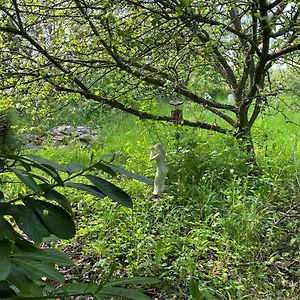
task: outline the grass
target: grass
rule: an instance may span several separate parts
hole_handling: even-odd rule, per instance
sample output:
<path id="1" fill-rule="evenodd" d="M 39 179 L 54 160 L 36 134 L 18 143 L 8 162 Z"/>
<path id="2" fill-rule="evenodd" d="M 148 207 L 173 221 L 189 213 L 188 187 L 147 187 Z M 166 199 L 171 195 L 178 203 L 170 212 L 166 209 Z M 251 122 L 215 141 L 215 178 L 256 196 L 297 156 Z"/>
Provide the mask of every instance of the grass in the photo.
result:
<path id="1" fill-rule="evenodd" d="M 54 148 L 45 145 L 39 154 L 60 163 L 75 161 L 87 166 L 91 159 L 96 160 L 106 153 L 122 154 L 123 158 L 116 159 L 114 163 L 153 178 L 156 166 L 149 159 L 149 150 L 157 141 L 164 144 L 168 154 L 169 174 L 168 189 L 161 199 L 152 199 L 152 188 L 121 176 L 111 180 L 130 194 L 134 200 L 134 206 L 132 210 L 117 205 L 108 200 L 100 200 L 94 197 L 66 191 L 76 212 L 77 234 L 75 239 L 55 246 L 73 250 L 78 256 L 89 258 L 87 267 L 77 267 L 72 275 L 75 279 L 98 280 L 114 261 L 116 265 L 115 276 L 153 276 L 161 279 L 161 285 L 149 290 L 149 294 L 155 299 L 191 299 L 188 286 L 192 279 L 198 284 L 204 299 L 296 299 L 300 297 L 299 282 L 300 238 L 298 215 L 299 211 L 299 132 L 295 124 L 286 124 L 284 118 L 280 116 L 261 118 L 253 130 L 258 160 L 264 172 L 258 176 L 249 176 L 247 168 L 233 138 L 189 128 L 137 120 L 133 117 L 113 112 L 97 129 L 98 140 L 90 147 L 84 148 L 79 145 Z M 296 121 L 297 113 L 290 113 L 290 117 Z M 180 140 L 175 139 L 175 132 L 180 132 Z"/>

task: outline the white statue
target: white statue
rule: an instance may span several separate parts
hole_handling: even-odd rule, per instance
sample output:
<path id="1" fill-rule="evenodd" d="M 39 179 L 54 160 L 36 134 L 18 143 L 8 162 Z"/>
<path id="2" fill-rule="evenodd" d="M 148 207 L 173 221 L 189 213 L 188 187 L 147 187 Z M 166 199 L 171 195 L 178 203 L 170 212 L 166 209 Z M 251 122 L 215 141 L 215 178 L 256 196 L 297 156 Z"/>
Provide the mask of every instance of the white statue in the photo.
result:
<path id="1" fill-rule="evenodd" d="M 154 183 L 154 188 L 153 195 L 156 197 L 160 197 L 162 194 L 164 187 L 168 171 L 168 169 L 166 165 L 166 153 L 163 148 L 162 144 L 159 143 L 150 149 L 150 160 L 155 160 L 156 162 L 156 173 Z"/>

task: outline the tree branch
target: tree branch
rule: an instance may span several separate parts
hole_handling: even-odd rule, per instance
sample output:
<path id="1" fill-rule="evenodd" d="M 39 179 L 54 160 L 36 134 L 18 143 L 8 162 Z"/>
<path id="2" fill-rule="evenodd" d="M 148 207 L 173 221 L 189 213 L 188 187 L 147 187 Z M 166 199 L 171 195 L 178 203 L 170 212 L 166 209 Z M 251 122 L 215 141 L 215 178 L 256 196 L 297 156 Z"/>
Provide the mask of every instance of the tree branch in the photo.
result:
<path id="1" fill-rule="evenodd" d="M 169 122 L 173 123 L 174 121 L 172 117 L 155 115 L 142 111 L 140 111 L 132 107 L 127 106 L 117 101 L 112 100 L 100 95 L 96 95 L 90 92 L 86 92 L 81 90 L 77 90 L 70 88 L 60 86 L 48 80 L 48 82 L 52 85 L 59 91 L 63 91 L 68 92 L 77 93 L 83 96 L 88 99 L 94 100 L 108 105 L 119 110 L 129 113 L 138 117 L 143 120 L 151 120 Z M 216 125 L 198 121 L 198 122 L 189 121 L 184 119 L 180 124 L 185 125 L 192 127 L 200 128 L 221 133 L 226 134 L 232 132 L 229 130 Z"/>

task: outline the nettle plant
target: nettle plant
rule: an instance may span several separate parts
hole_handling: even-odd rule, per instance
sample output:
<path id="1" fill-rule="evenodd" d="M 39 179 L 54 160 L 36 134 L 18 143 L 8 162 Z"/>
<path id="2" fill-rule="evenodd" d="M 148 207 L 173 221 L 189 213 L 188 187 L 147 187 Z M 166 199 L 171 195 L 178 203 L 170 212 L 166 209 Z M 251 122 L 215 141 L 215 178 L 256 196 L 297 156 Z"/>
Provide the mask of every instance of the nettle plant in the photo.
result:
<path id="1" fill-rule="evenodd" d="M 150 298 L 138 289 L 129 288 L 124 286 L 151 284 L 157 283 L 157 279 L 147 278 L 111 279 L 111 275 L 104 279 L 99 284 L 87 283 L 65 283 L 63 274 L 59 272 L 57 266 L 67 266 L 72 264 L 71 260 L 61 252 L 54 249 L 43 249 L 38 245 L 47 239 L 55 237 L 62 239 L 71 239 L 76 233 L 72 209 L 69 201 L 61 192 L 62 188 L 68 187 L 82 191 L 96 196 L 100 199 L 107 197 L 127 207 L 132 208 L 132 200 L 126 192 L 108 181 L 94 174 L 100 171 L 115 176 L 117 172 L 124 172 L 127 176 L 147 182 L 147 178 L 133 174 L 121 168 L 102 161 L 95 163 L 88 167 L 83 167 L 74 163 L 64 166 L 35 155 L 9 155 L 0 153 L 0 185 L 2 189 L 0 193 L 0 298 L 13 299 L 54 299 L 80 295 L 88 295 L 96 299 L 118 298 L 127 299 L 137 299 L 141 300 Z"/>

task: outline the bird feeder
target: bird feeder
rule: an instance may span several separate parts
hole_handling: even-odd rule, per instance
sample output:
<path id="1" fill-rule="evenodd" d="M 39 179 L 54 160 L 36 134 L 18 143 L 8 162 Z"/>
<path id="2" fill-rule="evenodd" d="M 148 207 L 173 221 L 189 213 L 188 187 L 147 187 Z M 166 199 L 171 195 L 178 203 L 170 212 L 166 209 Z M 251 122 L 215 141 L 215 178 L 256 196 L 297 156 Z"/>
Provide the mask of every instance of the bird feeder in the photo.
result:
<path id="1" fill-rule="evenodd" d="M 169 102 L 174 108 L 171 112 L 171 117 L 173 121 L 176 125 L 180 124 L 183 120 L 183 113 L 182 106 L 183 102 L 177 99 L 176 100 L 172 100 Z"/>

